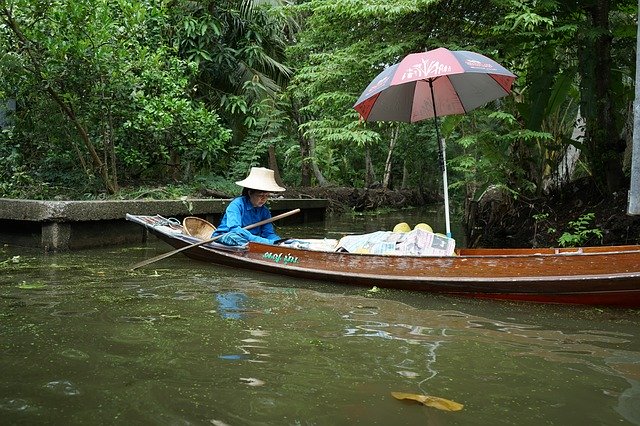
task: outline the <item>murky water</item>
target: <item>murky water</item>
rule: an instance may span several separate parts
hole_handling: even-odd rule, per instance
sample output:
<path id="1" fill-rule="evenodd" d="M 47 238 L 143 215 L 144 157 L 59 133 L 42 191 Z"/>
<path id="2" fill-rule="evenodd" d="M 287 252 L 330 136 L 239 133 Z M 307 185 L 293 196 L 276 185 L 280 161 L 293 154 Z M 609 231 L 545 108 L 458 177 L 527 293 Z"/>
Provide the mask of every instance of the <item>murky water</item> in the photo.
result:
<path id="1" fill-rule="evenodd" d="M 482 301 L 399 291 L 378 291 L 291 279 L 197 263 L 179 254 L 133 272 L 128 266 L 171 249 L 155 240 L 145 245 L 48 255 L 5 246 L 0 255 L 0 305 L 0 424 L 193 424 L 236 425 L 437 424 L 441 425 L 640 424 L 640 311 Z M 395 216 L 363 219 L 329 219 L 324 227 L 305 227 L 309 234 L 336 233 L 398 222 Z M 464 404 L 462 411 L 448 412 L 392 398 L 391 391 L 437 396 Z M 282 235 L 300 234 L 301 228 L 280 228 Z M 19 254 L 17 264 L 9 260 Z"/>

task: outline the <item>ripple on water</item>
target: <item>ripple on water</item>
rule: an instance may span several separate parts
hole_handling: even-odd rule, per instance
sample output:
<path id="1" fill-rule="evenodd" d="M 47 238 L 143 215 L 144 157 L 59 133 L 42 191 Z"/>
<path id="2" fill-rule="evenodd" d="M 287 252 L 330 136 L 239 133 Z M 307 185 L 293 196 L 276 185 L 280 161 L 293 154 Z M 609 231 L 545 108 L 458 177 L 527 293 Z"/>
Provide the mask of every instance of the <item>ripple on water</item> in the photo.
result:
<path id="1" fill-rule="evenodd" d="M 154 317 L 123 317 L 122 319 L 126 322 L 133 323 L 129 326 L 121 327 L 113 331 L 113 334 L 108 338 L 109 340 L 117 343 L 132 344 L 138 344 L 151 342 L 153 338 L 148 329 L 143 327 L 134 326 L 135 323 L 149 323 L 158 320 Z"/>
<path id="2" fill-rule="evenodd" d="M 266 383 L 264 381 L 256 378 L 251 378 L 253 377 L 247 378 L 241 377 L 240 379 L 241 383 L 254 387 L 262 386 Z"/>
<path id="3" fill-rule="evenodd" d="M 18 398 L 4 398 L 0 400 L 0 410 L 5 411 L 19 413 L 29 413 L 37 411 L 38 407 L 33 405 L 28 401 L 24 399 Z"/>
<path id="4" fill-rule="evenodd" d="M 270 332 L 266 330 L 258 329 L 250 329 L 245 331 L 249 332 L 251 336 L 263 337 L 271 335 L 270 334 Z"/>
<path id="5" fill-rule="evenodd" d="M 70 349 L 66 349 L 61 353 L 64 357 L 79 360 L 85 360 L 89 358 L 89 355 L 86 353 L 77 349 L 69 348 Z"/>
<path id="6" fill-rule="evenodd" d="M 200 295 L 200 293 L 191 291 L 179 290 L 180 291 L 176 291 L 174 296 L 173 297 L 174 300 L 197 300 Z"/>
<path id="7" fill-rule="evenodd" d="M 153 293 L 143 292 L 139 292 L 138 295 L 138 297 L 142 298 L 155 299 L 160 299 L 161 297 L 162 296 Z"/>
<path id="8" fill-rule="evenodd" d="M 147 316 L 124 316 L 120 317 L 120 321 L 127 323 L 153 323 L 160 320 L 162 316 L 155 316 L 149 315 Z"/>
<path id="9" fill-rule="evenodd" d="M 55 380 L 57 381 L 52 381 L 43 386 L 57 394 L 68 396 L 76 396 L 81 394 L 80 390 L 71 382 L 67 380 Z"/>
<path id="10" fill-rule="evenodd" d="M 88 311 L 80 311 L 58 310 L 51 313 L 50 315 L 58 317 L 90 317 L 95 315 L 98 311 L 98 310 L 94 308 Z"/>

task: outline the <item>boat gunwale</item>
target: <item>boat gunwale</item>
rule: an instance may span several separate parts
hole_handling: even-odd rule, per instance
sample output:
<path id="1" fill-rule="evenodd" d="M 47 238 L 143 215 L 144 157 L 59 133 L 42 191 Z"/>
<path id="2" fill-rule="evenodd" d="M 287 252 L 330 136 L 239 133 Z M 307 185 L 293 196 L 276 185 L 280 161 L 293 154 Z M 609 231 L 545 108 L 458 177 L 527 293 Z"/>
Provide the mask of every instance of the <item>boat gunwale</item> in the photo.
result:
<path id="1" fill-rule="evenodd" d="M 604 246 L 578 247 L 575 249 L 595 248 L 604 249 L 600 251 L 594 251 L 582 252 L 577 250 L 575 251 L 565 251 L 570 249 L 563 248 L 558 250 L 566 250 L 554 253 L 538 253 L 508 254 L 489 254 L 485 255 L 477 254 L 464 254 L 452 256 L 430 256 L 433 257 L 448 257 L 471 258 L 498 258 L 515 257 L 519 258 L 524 257 L 556 257 L 587 256 L 617 255 L 622 254 L 640 254 L 640 246 L 629 245 L 617 246 Z M 620 248 L 629 247 L 629 250 L 619 250 L 607 251 L 605 247 Z M 504 249 L 507 250 L 532 250 L 534 249 L 521 248 L 519 249 Z M 489 251 L 498 250 L 503 250 L 501 249 L 485 249 Z M 554 246 L 546 249 L 551 250 L 555 249 Z M 484 249 L 471 249 L 474 250 L 486 250 Z"/>
<path id="2" fill-rule="evenodd" d="M 334 276 L 343 276 L 348 275 L 355 276 L 366 279 L 377 280 L 411 281 L 422 280 L 445 283 L 454 282 L 463 284 L 468 283 L 472 283 L 487 282 L 487 280 L 498 283 L 523 282 L 543 282 L 552 280 L 563 281 L 616 280 L 631 278 L 640 278 L 640 271 L 636 272 L 623 272 L 607 274 L 573 275 L 552 275 L 497 277 L 447 276 L 392 275 L 370 274 L 358 272 L 352 273 L 341 271 L 335 271 L 324 269 L 299 267 L 291 263 L 285 265 L 246 256 L 242 256 L 242 261 L 266 266 L 271 269 L 280 270 L 284 270 L 288 269 L 300 272 L 320 272 L 325 275 Z M 235 258 L 239 258 L 238 253 L 226 252 L 206 247 L 209 250 L 214 251 L 218 254 Z M 311 250 L 300 250 L 306 252 Z"/>
<path id="3" fill-rule="evenodd" d="M 617 248 L 628 247 L 638 247 L 633 249 L 625 250 L 582 252 L 577 251 L 573 252 L 545 253 L 501 254 L 489 254 L 485 255 L 475 254 L 457 254 L 448 256 L 440 255 L 401 255 L 387 254 L 359 253 L 328 251 L 320 251 L 301 248 L 289 247 L 280 245 L 276 246 L 254 242 L 248 243 L 249 251 L 251 251 L 251 246 L 276 247 L 286 250 L 294 250 L 306 253 L 323 253 L 339 255 L 360 256 L 366 257 L 387 258 L 429 259 L 462 259 L 466 258 L 475 259 L 479 258 L 483 259 L 498 258 L 553 257 L 562 258 L 576 256 L 580 257 L 585 256 L 619 255 L 632 254 L 640 254 L 640 246 L 627 245 L 621 246 L 609 246 Z M 505 249 L 508 250 L 534 250 L 532 249 L 523 248 L 521 249 Z M 490 251 L 502 249 L 485 249 Z M 474 250 L 485 250 L 483 249 L 471 249 Z M 603 248 L 608 246 L 602 246 Z M 585 247 L 579 247 L 584 249 Z M 598 246 L 593 246 L 599 248 Z"/>
<path id="4" fill-rule="evenodd" d="M 270 271 L 284 271 L 288 270 L 307 274 L 314 273 L 320 273 L 327 277 L 335 277 L 342 278 L 346 276 L 358 277 L 360 279 L 368 279 L 374 281 L 387 280 L 399 282 L 405 282 L 426 281 L 445 284 L 454 283 L 464 286 L 466 284 L 485 283 L 489 281 L 499 284 L 510 283 L 523 283 L 530 282 L 543 283 L 547 281 L 569 282 L 574 281 L 617 281 L 627 279 L 640 278 L 640 272 L 624 272 L 604 274 L 575 275 L 521 276 L 499 277 L 446 276 L 391 275 L 371 274 L 358 272 L 354 273 L 342 271 L 336 271 L 325 269 L 296 266 L 294 263 L 282 264 L 247 256 L 250 252 L 240 251 L 236 252 L 221 250 L 212 247 L 200 246 L 192 250 L 200 248 L 213 252 L 217 255 L 243 262 L 263 266 Z M 556 293 L 551 292 L 546 294 L 574 294 L 565 291 Z M 512 288 L 513 293 L 524 294 L 528 292 L 519 292 Z M 314 252 L 311 250 L 295 249 L 304 252 Z M 261 246 L 270 247 L 269 245 L 256 243 Z M 606 290 L 602 293 L 608 293 L 612 290 Z M 575 294 L 582 294 L 585 292 L 575 292 Z M 423 256 L 414 256 L 419 259 Z M 190 249 L 184 253 L 189 254 Z M 630 290 L 617 290 L 619 292 Z M 464 291 L 460 293 L 468 293 Z"/>

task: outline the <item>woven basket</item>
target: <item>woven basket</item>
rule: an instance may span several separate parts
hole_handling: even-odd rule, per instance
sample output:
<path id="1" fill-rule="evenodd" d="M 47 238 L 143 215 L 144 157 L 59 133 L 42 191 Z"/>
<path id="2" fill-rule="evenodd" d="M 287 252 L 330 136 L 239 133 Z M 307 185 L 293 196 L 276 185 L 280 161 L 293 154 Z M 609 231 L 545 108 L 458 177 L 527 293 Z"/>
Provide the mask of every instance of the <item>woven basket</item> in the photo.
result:
<path id="1" fill-rule="evenodd" d="M 212 224 L 205 220 L 198 217 L 194 217 L 190 216 L 183 219 L 183 227 L 187 235 L 195 237 L 204 240 L 210 239 L 212 234 L 216 228 Z"/>

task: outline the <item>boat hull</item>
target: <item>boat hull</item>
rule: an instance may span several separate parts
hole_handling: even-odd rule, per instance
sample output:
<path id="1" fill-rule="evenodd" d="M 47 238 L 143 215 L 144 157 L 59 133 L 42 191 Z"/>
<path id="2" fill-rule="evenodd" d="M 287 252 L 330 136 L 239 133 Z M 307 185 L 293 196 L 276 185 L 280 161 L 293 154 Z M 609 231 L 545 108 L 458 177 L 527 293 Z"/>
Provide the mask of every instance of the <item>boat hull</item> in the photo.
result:
<path id="1" fill-rule="evenodd" d="M 228 250 L 221 246 L 200 246 L 184 250 L 186 256 L 201 261 L 298 278 L 369 287 L 390 288 L 491 299 L 551 303 L 640 307 L 640 246 L 597 247 L 576 249 L 486 249 L 460 250 L 457 256 L 393 256 L 315 251 L 279 246 L 250 243 L 246 250 Z M 152 226 L 146 227 L 161 239 L 176 248 L 186 247 L 193 242 L 179 235 L 160 232 Z"/>

